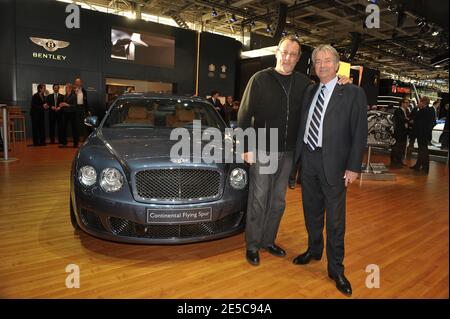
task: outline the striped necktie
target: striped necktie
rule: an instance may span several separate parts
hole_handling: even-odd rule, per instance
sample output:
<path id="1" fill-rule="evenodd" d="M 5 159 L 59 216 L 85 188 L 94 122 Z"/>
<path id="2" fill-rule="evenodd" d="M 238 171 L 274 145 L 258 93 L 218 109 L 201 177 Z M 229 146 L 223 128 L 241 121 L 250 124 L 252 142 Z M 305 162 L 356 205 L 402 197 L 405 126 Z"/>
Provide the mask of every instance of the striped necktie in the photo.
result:
<path id="1" fill-rule="evenodd" d="M 308 134 L 307 141 L 307 145 L 310 150 L 313 151 L 316 149 L 319 141 L 319 131 L 321 120 L 323 115 L 324 99 L 324 90 L 327 86 L 323 85 L 317 99 L 313 114 L 311 119 Z"/>

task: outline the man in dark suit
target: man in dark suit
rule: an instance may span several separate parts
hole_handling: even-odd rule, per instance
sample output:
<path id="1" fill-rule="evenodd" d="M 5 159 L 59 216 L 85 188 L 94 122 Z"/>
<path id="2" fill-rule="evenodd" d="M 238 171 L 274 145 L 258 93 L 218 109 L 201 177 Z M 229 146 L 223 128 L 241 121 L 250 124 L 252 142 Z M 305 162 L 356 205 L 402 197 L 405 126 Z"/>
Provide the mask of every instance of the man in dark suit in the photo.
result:
<path id="1" fill-rule="evenodd" d="M 422 170 L 425 174 L 428 174 L 429 168 L 429 153 L 428 146 L 432 138 L 432 132 L 435 122 L 435 117 L 433 110 L 428 106 L 429 102 L 429 98 L 425 96 L 421 97 L 418 103 L 418 110 L 415 116 L 413 127 L 413 134 L 417 137 L 418 145 L 418 155 L 416 164 L 410 168 L 415 170 L 419 172 Z"/>
<path id="2" fill-rule="evenodd" d="M 62 113 L 59 108 L 59 104 L 63 101 L 64 95 L 59 93 L 59 88 L 60 88 L 58 84 L 53 84 L 53 94 L 49 94 L 47 97 L 47 104 L 49 107 L 49 129 L 50 143 L 53 144 L 55 143 L 55 131 L 57 128 L 58 134 L 58 143 L 62 144 L 62 130 L 63 132 L 62 126 L 63 124 Z"/>
<path id="3" fill-rule="evenodd" d="M 78 125 L 78 130 L 81 134 L 84 140 L 86 139 L 88 135 L 93 131 L 89 130 L 84 124 L 85 117 L 91 115 L 91 111 L 89 107 L 86 90 L 84 89 L 82 80 L 80 78 L 76 78 L 73 87 L 74 95 L 75 93 L 77 103 L 76 114 Z"/>
<path id="4" fill-rule="evenodd" d="M 321 45 L 312 52 L 312 58 L 316 73 L 320 80 L 320 84 L 312 85 L 307 88 L 303 101 L 299 130 L 297 140 L 296 158 L 301 158 L 301 178 L 302 198 L 305 221 L 308 234 L 308 248 L 306 252 L 298 256 L 293 260 L 294 264 L 301 265 L 307 264 L 313 259 L 317 260 L 321 259 L 324 246 L 323 232 L 325 211 L 327 240 L 326 249 L 328 265 L 328 276 L 335 281 L 337 289 L 348 296 L 352 294 L 351 284 L 344 275 L 344 251 L 346 187 L 356 179 L 360 170 L 367 139 L 368 126 L 367 121 L 367 102 L 364 90 L 352 84 L 341 86 L 336 86 L 337 78 L 336 73 L 339 67 L 339 55 L 333 47 L 328 45 Z"/>
<path id="5" fill-rule="evenodd" d="M 407 109 L 409 105 L 409 100 L 405 98 L 401 102 L 399 108 L 395 109 L 394 114 L 394 136 L 396 141 L 391 150 L 391 161 L 390 166 L 393 168 L 400 168 L 403 166 L 407 166 L 403 162 L 403 158 L 404 158 L 407 140 L 408 130 L 408 124 L 409 120 L 407 116 Z"/>
<path id="6" fill-rule="evenodd" d="M 32 97 L 30 113 L 32 124 L 32 130 L 33 146 L 41 146 L 46 145 L 45 124 L 45 112 L 48 108 L 48 105 L 46 103 L 46 98 L 44 94 L 45 90 L 45 84 L 39 84 L 37 88 L 38 92 L 33 95 Z"/>
<path id="7" fill-rule="evenodd" d="M 65 87 L 65 91 L 66 95 L 64 97 L 63 101 L 59 104 L 60 110 L 64 112 L 64 117 L 63 115 L 64 120 L 63 127 L 62 139 L 60 147 L 67 147 L 67 129 L 69 122 L 72 129 L 73 147 L 77 149 L 79 141 L 78 120 L 77 112 L 78 112 L 77 98 L 73 90 L 73 87 L 71 83 L 67 83 Z"/>
<path id="8" fill-rule="evenodd" d="M 217 90 L 213 90 L 211 93 L 211 97 L 206 100 L 209 101 L 219 113 L 225 121 L 225 115 L 222 104 L 221 103 L 219 99 L 219 93 Z"/>

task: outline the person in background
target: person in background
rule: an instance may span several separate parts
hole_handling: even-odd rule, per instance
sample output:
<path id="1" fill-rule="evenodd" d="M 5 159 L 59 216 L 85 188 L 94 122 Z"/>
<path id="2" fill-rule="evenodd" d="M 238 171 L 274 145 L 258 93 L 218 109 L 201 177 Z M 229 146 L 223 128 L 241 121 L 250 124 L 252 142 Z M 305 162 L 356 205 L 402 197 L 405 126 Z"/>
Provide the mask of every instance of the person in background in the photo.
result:
<path id="1" fill-rule="evenodd" d="M 231 115 L 233 108 L 233 96 L 227 96 L 226 99 L 226 101 L 222 108 L 223 109 L 223 113 L 225 117 L 224 119 L 227 124 L 229 125 L 231 119 Z"/>
<path id="2" fill-rule="evenodd" d="M 434 113 L 429 106 L 429 98 L 425 96 L 420 99 L 418 105 L 418 110 L 414 118 L 413 131 L 414 136 L 417 138 L 418 144 L 418 156 L 416 164 L 409 168 L 413 169 L 418 172 L 422 171 L 427 175 L 429 171 L 429 153 L 428 146 L 431 140 L 432 136 L 432 131 L 435 122 Z"/>
<path id="3" fill-rule="evenodd" d="M 213 90 L 211 93 L 211 94 L 210 98 L 207 99 L 214 107 L 217 110 L 224 120 L 225 120 L 225 116 L 222 105 L 219 99 L 220 94 L 217 90 Z"/>
<path id="4" fill-rule="evenodd" d="M 83 82 L 80 78 L 76 78 L 74 82 L 73 90 L 76 97 L 76 106 L 77 104 L 76 113 L 77 121 L 79 126 L 78 131 L 83 133 L 82 134 L 84 141 L 91 132 L 91 128 L 87 128 L 84 124 L 84 117 L 91 115 L 91 111 L 90 111 L 87 97 L 87 93 L 83 86 Z"/>
<path id="5" fill-rule="evenodd" d="M 408 130 L 408 124 L 409 120 L 407 116 L 407 109 L 409 105 L 409 99 L 404 98 L 400 103 L 400 107 L 395 109 L 394 114 L 394 136 L 396 141 L 391 150 L 391 160 L 390 167 L 395 168 L 400 168 L 407 165 L 403 163 L 404 155 L 406 147 Z"/>
<path id="6" fill-rule="evenodd" d="M 447 103 L 443 106 L 445 107 L 440 108 L 439 117 L 439 119 L 446 119 L 448 117 L 449 109 L 449 103 Z"/>
<path id="7" fill-rule="evenodd" d="M 233 104 L 230 115 L 230 122 L 237 122 L 237 118 L 239 109 L 239 101 L 235 100 L 237 101 L 233 101 Z"/>
<path id="8" fill-rule="evenodd" d="M 63 112 L 60 112 L 59 104 L 63 101 L 64 95 L 60 94 L 59 91 L 60 88 L 58 84 L 53 84 L 53 93 L 48 95 L 47 96 L 47 104 L 49 107 L 48 111 L 49 123 L 49 129 L 50 143 L 53 144 L 55 143 L 55 132 L 57 129 L 58 135 L 58 142 L 60 145 L 62 141 L 63 121 Z"/>
<path id="9" fill-rule="evenodd" d="M 67 147 L 67 129 L 69 122 L 72 130 L 73 146 L 75 148 L 79 147 L 78 146 L 79 140 L 79 134 L 78 127 L 79 129 L 77 111 L 78 113 L 77 97 L 73 91 L 73 87 L 71 83 L 67 83 L 65 87 L 65 95 L 63 101 L 59 104 L 60 110 L 64 112 L 64 119 L 62 139 L 60 147 Z"/>
<path id="10" fill-rule="evenodd" d="M 44 94 L 45 90 L 45 85 L 40 83 L 37 87 L 37 91 L 32 97 L 30 113 L 32 125 L 32 130 L 33 146 L 42 146 L 46 145 L 45 122 L 45 112 L 48 108 L 48 104 L 46 104 L 46 98 Z"/>

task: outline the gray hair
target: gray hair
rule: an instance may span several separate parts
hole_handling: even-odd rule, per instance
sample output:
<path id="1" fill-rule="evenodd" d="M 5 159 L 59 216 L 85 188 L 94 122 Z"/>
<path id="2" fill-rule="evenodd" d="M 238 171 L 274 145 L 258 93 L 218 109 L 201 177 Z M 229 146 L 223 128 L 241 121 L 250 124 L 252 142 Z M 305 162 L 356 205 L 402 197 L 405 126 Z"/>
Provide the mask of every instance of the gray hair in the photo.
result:
<path id="1" fill-rule="evenodd" d="M 313 64 L 315 64 L 316 56 L 318 52 L 323 51 L 327 51 L 331 53 L 334 56 L 336 64 L 339 64 L 340 58 L 339 54 L 333 46 L 326 44 L 322 44 L 315 48 L 312 53 L 312 58 Z"/>

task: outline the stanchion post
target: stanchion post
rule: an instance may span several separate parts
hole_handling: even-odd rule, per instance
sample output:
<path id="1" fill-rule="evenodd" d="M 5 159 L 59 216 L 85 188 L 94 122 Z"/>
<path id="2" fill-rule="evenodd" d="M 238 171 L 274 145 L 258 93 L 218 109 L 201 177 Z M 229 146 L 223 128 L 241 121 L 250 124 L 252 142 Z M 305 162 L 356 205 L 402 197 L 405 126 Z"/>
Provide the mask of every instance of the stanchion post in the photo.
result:
<path id="1" fill-rule="evenodd" d="M 9 148 L 8 142 L 8 138 L 9 138 L 7 130 L 8 126 L 7 109 L 7 108 L 6 104 L 0 104 L 0 108 L 2 109 L 3 127 L 2 126 L 3 134 L 3 140 L 4 156 L 4 160 L 7 161 L 8 161 L 8 146 Z"/>

